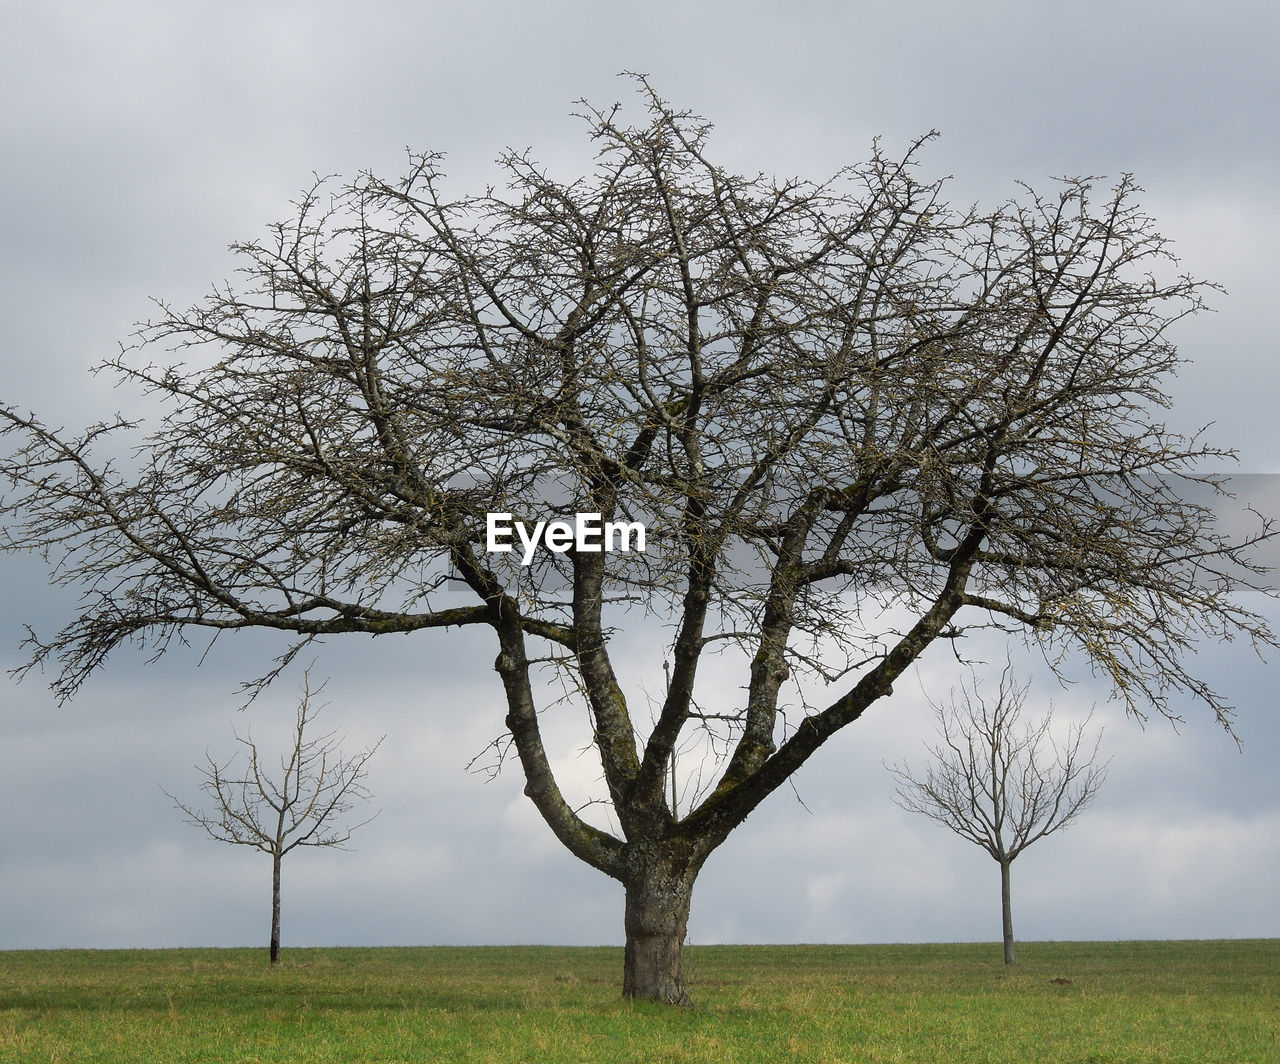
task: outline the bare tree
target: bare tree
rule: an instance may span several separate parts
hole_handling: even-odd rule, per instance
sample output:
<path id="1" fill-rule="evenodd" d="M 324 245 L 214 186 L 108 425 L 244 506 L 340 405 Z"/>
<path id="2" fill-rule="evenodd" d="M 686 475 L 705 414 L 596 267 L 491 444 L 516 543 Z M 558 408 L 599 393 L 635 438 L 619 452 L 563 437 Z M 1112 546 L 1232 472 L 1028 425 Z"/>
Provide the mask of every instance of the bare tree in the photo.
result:
<path id="1" fill-rule="evenodd" d="M 243 272 L 189 311 L 165 307 L 110 367 L 167 405 L 166 420 L 148 437 L 120 418 L 72 437 L 13 407 L 0 412 L 19 444 L 0 470 L 10 483 L 8 545 L 45 552 L 59 581 L 83 588 L 87 607 L 57 634 L 33 639 L 30 665 L 57 664 L 56 695 L 68 698 L 122 641 L 143 642 L 158 654 L 196 629 L 277 628 L 307 640 L 339 633 L 409 633 L 479 625 L 494 633 L 508 744 L 519 758 L 528 797 L 566 849 L 625 886 L 625 994 L 687 1003 L 681 953 L 695 878 L 712 851 L 834 734 L 891 694 L 894 681 L 936 641 L 992 624 L 1090 655 L 1134 712 L 1168 712 L 1170 692 L 1198 695 L 1225 724 L 1231 708 L 1185 664 L 1199 633 L 1274 643 L 1264 618 L 1234 597 L 1260 570 L 1249 549 L 1271 529 L 1234 541 L 1179 486 L 1226 452 L 1167 430 L 1156 417 L 1178 357 L 1168 333 L 1213 287 L 1179 274 L 1132 181 L 1067 180 L 988 210 L 950 208 L 941 183 L 916 176 L 926 137 L 897 158 L 880 149 L 824 182 L 737 175 L 711 160 L 709 125 L 666 104 L 640 79 L 647 120 L 628 126 L 615 108 L 582 110 L 597 156 L 592 173 L 561 182 L 523 153 L 505 156 L 506 188 L 451 200 L 436 155 L 413 155 L 404 179 L 314 186 L 264 240 L 237 245 Z M 588 804 L 561 789 L 539 719 L 554 681 L 579 710 L 602 777 Z M 645 552 L 535 537 L 531 549 L 497 552 L 489 521 L 563 518 L 574 512 L 647 528 Z M 665 625 L 671 679 L 646 722 L 614 669 L 613 633 L 645 622 Z M 707 652 L 740 664 L 742 687 L 698 683 Z M 129 468 L 102 457 L 106 451 L 141 455 Z"/>
<path id="2" fill-rule="evenodd" d="M 994 704 L 983 697 L 976 678 L 944 707 L 934 705 L 941 742 L 927 748 L 933 760 L 921 778 L 904 764 L 890 769 L 898 784 L 895 800 L 901 807 L 939 822 L 962 838 L 983 848 L 1000 865 L 1002 926 L 1005 964 L 1015 963 L 1010 887 L 1010 865 L 1028 846 L 1067 826 L 1090 804 L 1107 776 L 1107 763 L 1098 761 L 1101 730 L 1089 746 L 1086 721 L 1072 727 L 1062 744 L 1055 741 L 1052 731 L 1052 705 L 1038 721 L 1025 720 L 1022 713 L 1031 681 L 1015 683 L 1008 663 L 1001 676 Z"/>
<path id="3" fill-rule="evenodd" d="M 354 831 L 372 819 L 345 826 L 342 819 L 359 803 L 371 797 L 364 784 L 368 762 L 382 741 L 350 758 L 342 756 L 335 731 L 311 738 L 307 733 L 320 710 L 312 707 L 312 698 L 323 690 L 311 691 L 308 677 L 304 677 L 303 693 L 297 709 L 291 749 L 279 761 L 280 776 L 274 778 L 263 766 L 257 744 L 248 736 L 234 735 L 249 757 L 244 770 L 233 770 L 235 756 L 222 765 L 206 754 L 207 767 L 197 767 L 204 778 L 201 788 L 211 801 L 212 811 L 197 810 L 168 794 L 191 823 L 204 829 L 214 840 L 256 848 L 272 857 L 272 897 L 269 957 L 272 965 L 280 963 L 281 871 L 284 856 L 297 847 L 344 847 Z"/>

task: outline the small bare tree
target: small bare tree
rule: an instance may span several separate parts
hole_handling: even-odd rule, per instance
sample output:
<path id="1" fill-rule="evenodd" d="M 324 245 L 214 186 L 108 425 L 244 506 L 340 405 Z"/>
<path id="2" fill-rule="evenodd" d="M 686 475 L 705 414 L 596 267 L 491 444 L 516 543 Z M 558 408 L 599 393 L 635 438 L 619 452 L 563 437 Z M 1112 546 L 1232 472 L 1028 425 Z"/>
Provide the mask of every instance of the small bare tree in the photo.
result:
<path id="1" fill-rule="evenodd" d="M 1029 845 L 1068 825 L 1090 804 L 1107 776 L 1107 763 L 1097 761 L 1101 732 L 1088 744 L 1088 720 L 1071 728 L 1064 742 L 1055 741 L 1051 731 L 1052 705 L 1039 721 L 1022 720 L 1029 682 L 1015 683 L 1008 663 L 1002 673 L 994 705 L 982 696 L 977 680 L 953 694 L 947 707 L 935 705 L 941 742 L 927 748 L 934 761 L 921 779 L 904 764 L 890 769 L 899 784 L 895 800 L 905 810 L 925 815 L 985 850 L 1000 864 L 1004 963 L 1015 963 L 1010 893 L 1010 865 Z"/>
<path id="2" fill-rule="evenodd" d="M 320 709 L 312 707 L 312 698 L 323 690 L 323 684 L 313 693 L 306 675 L 296 717 L 292 747 L 280 760 L 281 775 L 278 780 L 265 774 L 257 744 L 247 735 L 234 737 L 248 752 L 249 766 L 242 772 L 232 772 L 235 755 L 222 766 L 206 753 L 207 767 L 197 767 L 205 779 L 200 787 L 213 802 L 213 812 L 197 811 L 170 795 L 188 819 L 218 841 L 254 847 L 270 855 L 273 863 L 270 964 L 279 964 L 281 897 L 281 869 L 283 857 L 297 846 L 343 847 L 356 829 L 374 818 L 344 827 L 340 822 L 358 803 L 371 797 L 363 782 L 367 774 L 367 763 L 382 741 L 350 758 L 342 757 L 335 731 L 311 739 L 306 735 Z"/>

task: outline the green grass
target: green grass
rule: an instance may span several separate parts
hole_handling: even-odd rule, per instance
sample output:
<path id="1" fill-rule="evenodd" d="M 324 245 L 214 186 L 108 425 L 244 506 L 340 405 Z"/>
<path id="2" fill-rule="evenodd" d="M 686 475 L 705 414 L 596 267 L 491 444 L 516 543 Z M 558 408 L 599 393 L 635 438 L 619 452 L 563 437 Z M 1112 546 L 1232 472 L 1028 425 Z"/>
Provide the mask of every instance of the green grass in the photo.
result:
<path id="1" fill-rule="evenodd" d="M 0 953 L 0 1061 L 85 1062 L 452 1062 L 770 1062 L 1014 1062 L 1090 1064 L 1280 1063 L 1280 940 L 1257 941 L 1020 944 L 1017 968 L 1005 970 L 997 945 L 690 947 L 686 954 L 696 1008 L 681 1010 L 624 1002 L 619 997 L 621 950 L 614 948 L 415 948 L 286 950 L 281 968 L 270 970 L 262 950 L 32 951 Z"/>

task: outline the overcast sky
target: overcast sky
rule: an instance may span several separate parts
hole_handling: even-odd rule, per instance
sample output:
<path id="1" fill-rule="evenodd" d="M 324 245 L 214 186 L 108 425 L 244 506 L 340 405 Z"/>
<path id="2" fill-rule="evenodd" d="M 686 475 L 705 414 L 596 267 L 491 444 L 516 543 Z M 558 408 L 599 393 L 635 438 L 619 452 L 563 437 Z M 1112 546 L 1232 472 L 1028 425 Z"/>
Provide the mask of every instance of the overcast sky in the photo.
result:
<path id="1" fill-rule="evenodd" d="M 621 70 L 645 71 L 663 97 L 714 121 L 713 151 L 731 168 L 818 177 L 865 156 L 875 135 L 897 151 L 931 128 L 943 133 L 923 154 L 924 174 L 954 174 L 952 202 L 995 202 L 1056 175 L 1133 173 L 1189 272 L 1220 282 L 1230 293 L 1176 334 L 1189 364 L 1173 384 L 1172 424 L 1186 431 L 1214 421 L 1212 439 L 1240 450 L 1239 472 L 1280 474 L 1274 298 L 1280 233 L 1275 57 L 1280 48 L 1280 10 L 1271 2 L 898 3 L 554 3 L 112 2 L 10 1 L 0 6 L 0 308 L 3 399 L 71 427 L 144 404 L 89 368 L 114 352 L 157 297 L 185 306 L 234 269 L 226 244 L 257 236 L 317 174 L 400 173 L 406 147 L 446 151 L 453 188 L 479 191 L 504 147 L 523 148 L 566 175 L 591 157 L 573 101 L 635 103 Z M 197 800 L 195 762 L 232 753 L 234 727 L 267 743 L 291 714 L 299 676 L 289 674 L 245 713 L 236 713 L 238 680 L 263 672 L 280 644 L 254 633 L 220 645 L 197 670 L 202 644 L 151 666 L 123 651 L 66 706 L 55 708 L 42 676 L 0 687 L 0 947 L 235 945 L 266 941 L 270 867 L 265 856 L 218 845 L 183 823 L 159 788 Z M 354 748 L 388 737 L 369 767 L 379 817 L 354 838 L 355 852 L 300 851 L 285 860 L 284 945 L 621 942 L 622 888 L 569 856 L 537 817 L 514 770 L 489 783 L 465 767 L 501 729 L 505 711 L 487 640 L 453 633 L 397 640 L 333 640 L 318 652 L 315 673 L 330 676 L 328 718 Z M 1096 804 L 1070 831 L 1033 847 L 1013 866 L 1015 927 L 1020 939 L 1280 936 L 1280 733 L 1271 674 L 1247 647 L 1205 645 L 1197 666 L 1238 708 L 1238 746 L 1195 704 L 1181 727 L 1129 720 L 1083 668 L 1067 690 L 1038 672 L 1032 702 L 1079 720 L 1096 701 L 1112 775 Z M 711 858 L 695 889 L 690 942 L 917 941 L 999 938 L 998 869 L 983 853 L 893 805 L 884 762 L 921 761 L 931 722 L 924 692 L 942 699 L 959 674 L 943 647 L 883 703 L 817 754 L 789 790 L 778 792 Z M 75 613 L 74 596 L 50 593 L 37 558 L 1 558 L 0 662 L 18 664 L 22 622 L 47 634 Z M 639 634 L 621 640 L 632 690 L 661 685 L 660 653 Z M 595 777 L 574 718 L 564 718 L 557 764 L 584 789 Z"/>

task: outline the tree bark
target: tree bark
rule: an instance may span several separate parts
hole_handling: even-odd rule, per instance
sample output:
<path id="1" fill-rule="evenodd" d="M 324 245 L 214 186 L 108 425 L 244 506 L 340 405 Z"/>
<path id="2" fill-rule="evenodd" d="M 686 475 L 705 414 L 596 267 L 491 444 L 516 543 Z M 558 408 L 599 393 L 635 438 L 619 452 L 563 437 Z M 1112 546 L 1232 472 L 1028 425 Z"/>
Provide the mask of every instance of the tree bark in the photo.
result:
<path id="1" fill-rule="evenodd" d="M 1010 861 L 1000 861 L 1001 877 L 1002 922 L 1004 953 L 1004 964 L 1009 965 L 1015 964 L 1015 956 L 1011 907 L 1010 882 Z"/>
<path id="2" fill-rule="evenodd" d="M 281 870 L 282 858 L 280 854 L 276 852 L 273 856 L 272 905 L 272 916 L 270 942 L 270 964 L 274 966 L 279 964 L 280 943 L 281 883 Z"/>
<path id="3" fill-rule="evenodd" d="M 695 871 L 668 857 L 647 860 L 624 884 L 626 891 L 625 920 L 626 940 L 623 995 L 627 997 L 683 1006 L 692 1004 L 687 992 L 682 963 L 682 948 L 686 933 Z"/>

